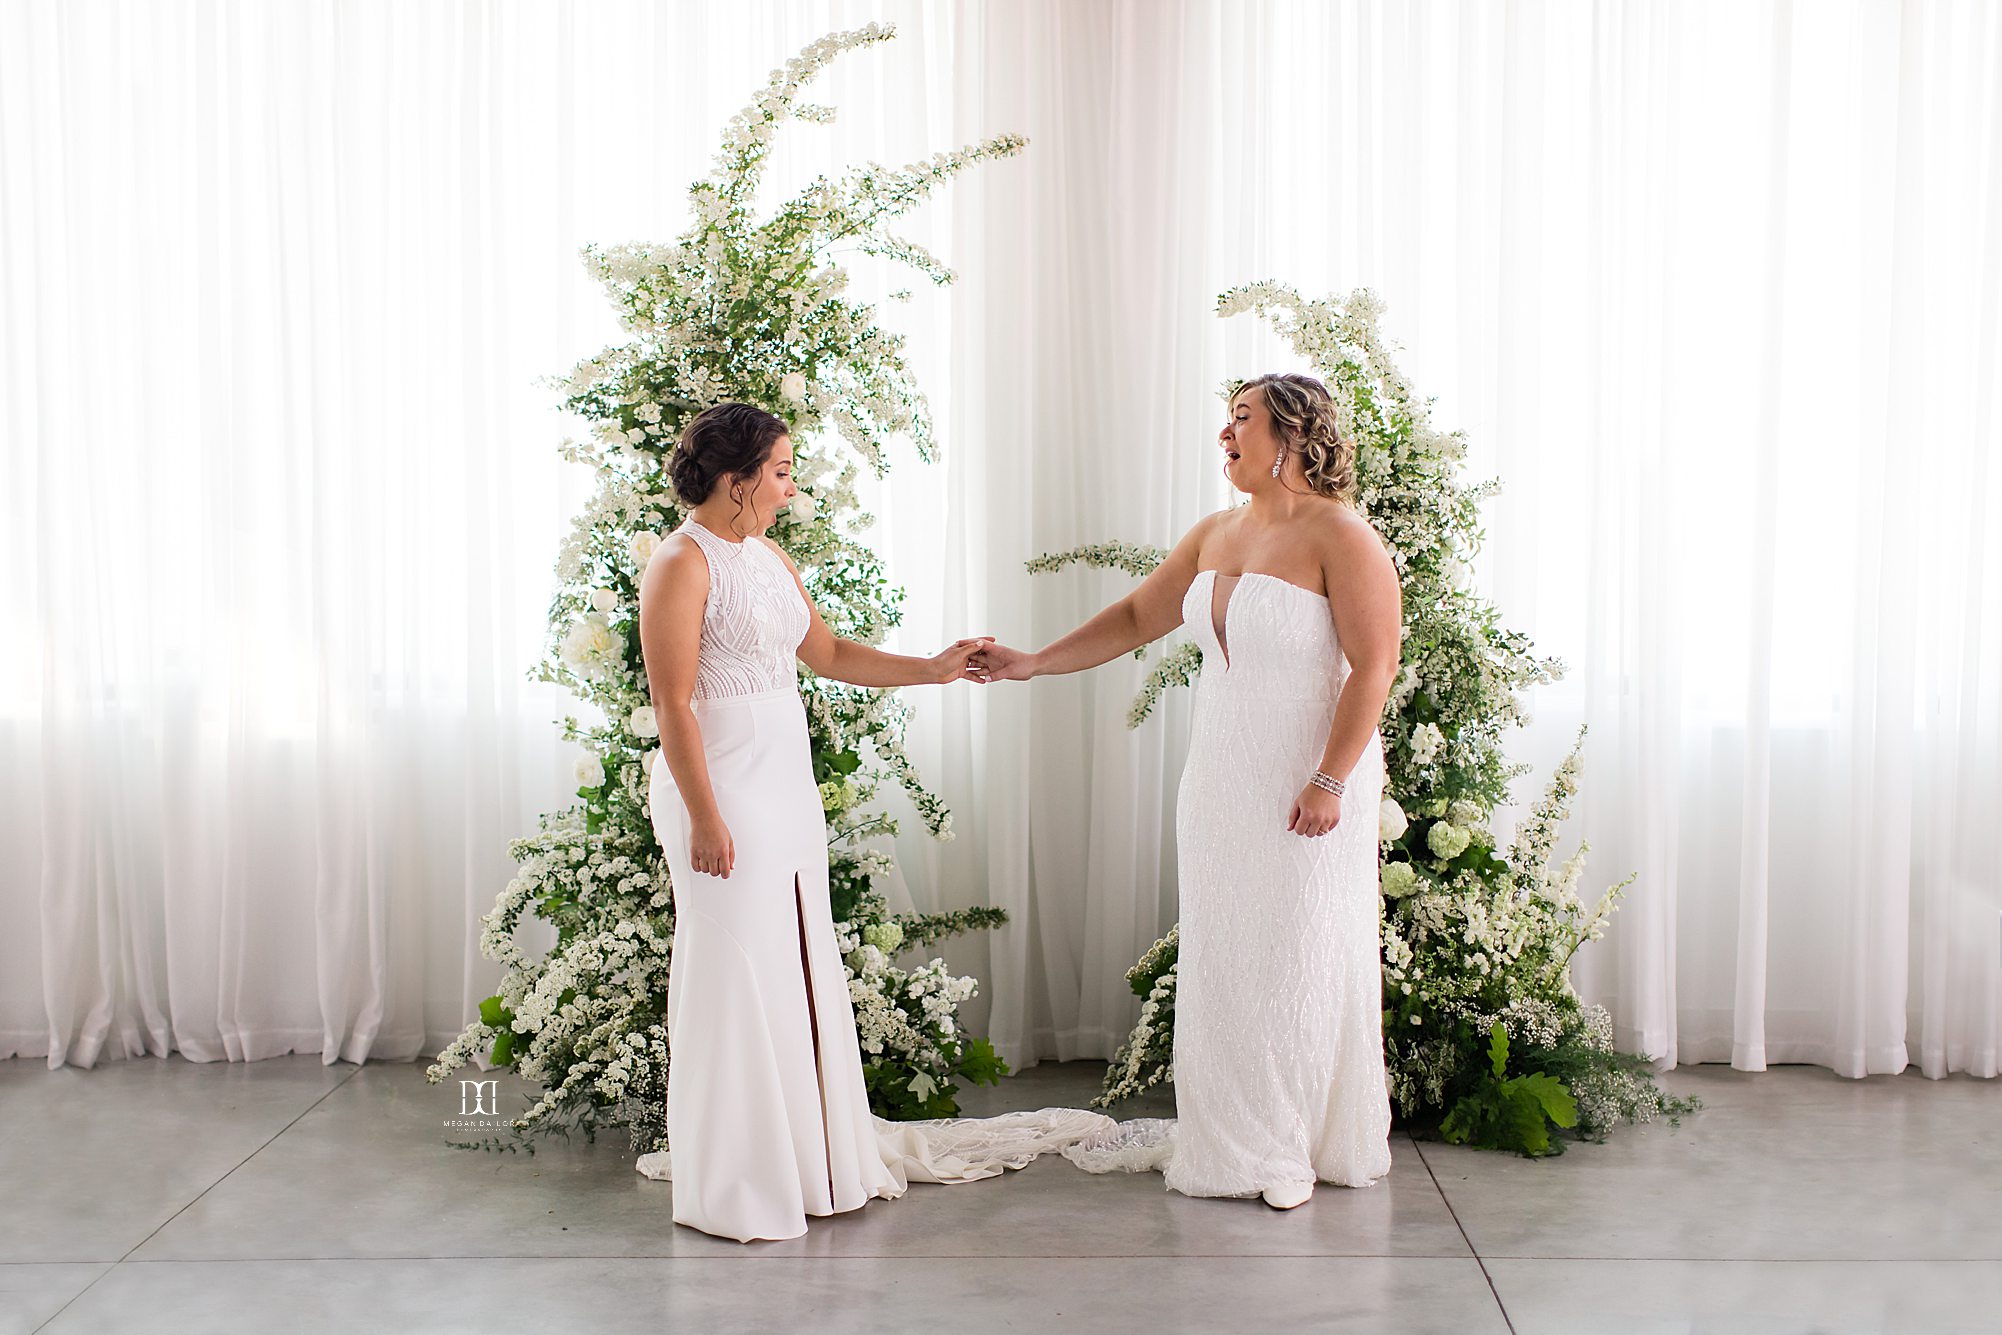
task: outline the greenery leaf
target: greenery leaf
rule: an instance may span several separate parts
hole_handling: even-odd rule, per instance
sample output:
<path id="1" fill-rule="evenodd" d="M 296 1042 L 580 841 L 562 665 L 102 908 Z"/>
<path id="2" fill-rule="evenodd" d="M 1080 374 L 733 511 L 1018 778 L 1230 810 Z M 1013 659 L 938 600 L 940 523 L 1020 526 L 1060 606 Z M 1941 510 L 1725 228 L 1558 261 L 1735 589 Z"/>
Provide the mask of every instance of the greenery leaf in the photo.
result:
<path id="1" fill-rule="evenodd" d="M 1560 1127 L 1571 1128 L 1577 1124 L 1577 1105 L 1571 1091 L 1556 1077 L 1543 1073 L 1535 1073 L 1515 1079 L 1510 1083 L 1534 1099 L 1543 1115 Z"/>

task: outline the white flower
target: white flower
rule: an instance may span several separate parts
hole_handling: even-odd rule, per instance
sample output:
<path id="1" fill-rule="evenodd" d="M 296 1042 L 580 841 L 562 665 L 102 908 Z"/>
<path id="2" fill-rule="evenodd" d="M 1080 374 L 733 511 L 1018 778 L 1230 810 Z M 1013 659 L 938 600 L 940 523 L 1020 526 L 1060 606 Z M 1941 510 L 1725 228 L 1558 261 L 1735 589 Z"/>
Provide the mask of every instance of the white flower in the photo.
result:
<path id="1" fill-rule="evenodd" d="M 559 652 L 564 661 L 574 669 L 584 669 L 594 660 L 610 654 L 618 645 L 603 614 L 592 612 L 580 616 L 562 642 Z"/>
<path id="2" fill-rule="evenodd" d="M 1380 804 L 1379 815 L 1379 832 L 1381 841 L 1388 842 L 1401 838 L 1408 828 L 1408 820 L 1404 811 L 1394 798 L 1385 797 Z"/>
<path id="3" fill-rule="evenodd" d="M 1472 839 L 1468 831 L 1448 822 L 1442 821 L 1433 825 L 1428 832 L 1427 842 L 1432 852 L 1443 860 L 1450 861 L 1464 851 Z"/>
<path id="4" fill-rule="evenodd" d="M 592 606 L 599 612 L 609 614 L 616 610 L 619 602 L 616 593 L 609 589 L 594 589 L 591 596 Z"/>
<path id="5" fill-rule="evenodd" d="M 659 737 L 659 729 L 654 709 L 649 705 L 643 705 L 633 710 L 628 721 L 628 729 L 633 735 L 645 739 Z"/>
<path id="6" fill-rule="evenodd" d="M 1448 807 L 1446 818 L 1454 825 L 1469 828 L 1475 828 L 1483 826 L 1485 822 L 1485 813 L 1479 804 L 1468 799 L 1455 799 Z"/>
<path id="7" fill-rule="evenodd" d="M 794 522 L 805 522 L 811 520 L 817 512 L 818 504 L 810 493 L 800 489 L 787 505 L 786 512 L 789 519 Z"/>
<path id="8" fill-rule="evenodd" d="M 1391 704 L 1394 709 L 1401 709 L 1416 692 L 1420 684 L 1418 674 L 1414 665 L 1406 663 L 1402 668 L 1391 693 Z M 1407 626 L 1403 633 L 1408 633 Z"/>
<path id="9" fill-rule="evenodd" d="M 631 540 L 631 550 L 637 565 L 644 566 L 661 542 L 660 535 L 650 530 L 641 530 L 634 534 Z"/>
<path id="10" fill-rule="evenodd" d="M 578 786 L 582 788 L 597 788 L 602 786 L 605 780 L 605 773 L 602 763 L 596 755 L 588 754 L 577 759 L 574 768 L 574 773 Z"/>
<path id="11" fill-rule="evenodd" d="M 1419 877 L 1410 863 L 1401 861 L 1385 864 L 1382 873 L 1382 887 L 1385 895 L 1392 898 L 1399 898 L 1409 895 L 1418 887 Z"/>
<path id="12" fill-rule="evenodd" d="M 804 400 L 807 389 L 807 378 L 797 370 L 786 374 L 781 380 L 779 388 L 781 396 L 790 402 L 798 403 Z"/>
<path id="13" fill-rule="evenodd" d="M 1433 722 L 1426 722 L 1414 729 L 1411 739 L 1410 748 L 1413 760 L 1420 765 L 1429 764 L 1437 755 L 1444 742 L 1444 738 L 1439 728 Z"/>

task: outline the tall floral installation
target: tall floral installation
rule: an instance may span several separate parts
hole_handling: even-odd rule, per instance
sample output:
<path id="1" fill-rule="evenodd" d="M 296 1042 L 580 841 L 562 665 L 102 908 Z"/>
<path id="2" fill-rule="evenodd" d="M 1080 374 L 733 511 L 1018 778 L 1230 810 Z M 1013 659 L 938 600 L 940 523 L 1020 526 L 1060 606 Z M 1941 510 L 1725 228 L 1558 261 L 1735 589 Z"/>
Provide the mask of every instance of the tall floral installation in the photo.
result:
<path id="1" fill-rule="evenodd" d="M 1504 851 L 1496 847 L 1489 816 L 1528 766 L 1508 764 L 1501 745 L 1504 729 L 1527 722 L 1520 692 L 1563 675 L 1562 660 L 1536 658 L 1526 637 L 1501 627 L 1496 609 L 1470 591 L 1469 565 L 1482 537 L 1478 510 L 1500 484 L 1465 485 L 1457 476 L 1466 451 L 1461 435 L 1438 431 L 1394 364 L 1378 325 L 1382 307 L 1371 292 L 1312 302 L 1282 285 L 1260 282 L 1221 295 L 1220 316 L 1254 312 L 1268 320 L 1331 389 L 1344 435 L 1356 441 L 1359 501 L 1394 558 L 1404 593 L 1403 664 L 1380 721 L 1389 775 L 1380 813 L 1385 1043 L 1393 1103 L 1405 1125 L 1455 1141 L 1537 1155 L 1563 1151 L 1561 1131 L 1600 1140 L 1621 1120 L 1677 1119 L 1698 1104 L 1660 1091 L 1644 1058 L 1614 1050 L 1607 1011 L 1582 1004 L 1571 984 L 1569 962 L 1583 941 L 1599 938 L 1628 877 L 1588 903 L 1578 897 L 1587 847 L 1553 866 L 1553 851 L 1575 794 L 1584 729 Z M 1178 931 L 1175 927 L 1127 973 L 1143 1012 L 1109 1069 L 1097 1106 L 1109 1106 L 1171 1078 Z M 1162 549 L 1114 542 L 1045 555 L 1028 564 L 1037 573 L 1079 563 L 1145 577 L 1165 558 Z M 1191 683 L 1202 663 L 1199 646 L 1185 641 L 1156 663 L 1128 715 L 1138 727 L 1169 687 Z"/>
<path id="2" fill-rule="evenodd" d="M 544 1090 L 504 1135 L 465 1147 L 532 1151 L 540 1137 L 624 1126 L 638 1152 L 661 1148 L 669 1055 L 664 1020 L 673 923 L 667 869 L 648 814 L 647 765 L 658 741 L 638 635 L 637 581 L 655 547 L 682 518 L 665 466 L 685 422 L 718 401 L 748 401 L 781 415 L 792 428 L 798 498 L 770 535 L 793 557 L 816 604 L 834 633 L 875 645 L 900 621 L 902 594 L 857 535 L 872 522 L 857 501 L 858 464 L 885 474 L 887 442 L 906 436 L 924 461 L 936 457 L 931 421 L 896 334 L 879 326 L 875 308 L 843 296 L 849 274 L 829 256 L 836 246 L 906 264 L 940 285 L 954 276 L 938 259 L 886 227 L 966 167 L 1019 153 L 1026 141 L 1008 134 L 896 169 L 869 163 L 834 180 L 822 176 L 761 219 L 754 198 L 781 123 L 832 120 L 832 109 L 799 101 L 799 91 L 841 52 L 891 39 L 894 28 L 874 24 L 816 40 L 783 66 L 729 124 L 712 174 L 690 186 L 691 226 L 671 244 L 584 248 L 584 258 L 613 301 L 626 339 L 579 364 L 560 387 L 566 407 L 591 422 L 590 440 L 564 442 L 563 457 L 595 468 L 598 484 L 559 552 L 547 656 L 530 676 L 566 687 L 606 720 L 596 726 L 566 717 L 563 737 L 582 743 L 576 804 L 541 818 L 539 833 L 510 843 L 519 870 L 482 921 L 481 952 L 507 967 L 499 991 L 427 1072 L 436 1084 L 483 1052 Z M 862 841 L 896 831 L 891 817 L 863 814 L 885 778 L 903 787 L 934 837 L 951 838 L 951 815 L 918 777 L 901 743 L 910 711 L 895 695 L 803 674 L 815 770 L 830 831 L 830 891 L 873 1111 L 903 1119 L 952 1115 L 959 1081 L 994 1082 L 1006 1070 L 986 1040 L 962 1032 L 957 1013 L 977 983 L 950 974 L 941 959 L 902 969 L 895 959 L 957 933 L 999 925 L 1001 910 L 893 916 L 875 883 L 891 860 Z M 529 960 L 513 939 L 524 913 L 552 923 L 558 938 L 546 958 Z"/>

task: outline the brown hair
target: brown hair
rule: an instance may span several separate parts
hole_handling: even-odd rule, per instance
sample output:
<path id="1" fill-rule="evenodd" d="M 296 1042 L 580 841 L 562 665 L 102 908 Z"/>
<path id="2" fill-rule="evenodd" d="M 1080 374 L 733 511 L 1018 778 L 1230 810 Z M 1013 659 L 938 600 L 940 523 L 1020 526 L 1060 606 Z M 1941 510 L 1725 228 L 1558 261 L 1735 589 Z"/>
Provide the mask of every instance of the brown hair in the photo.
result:
<path id="1" fill-rule="evenodd" d="M 1275 428 L 1290 448 L 1302 452 L 1307 481 L 1314 491 L 1354 508 L 1358 504 L 1354 440 L 1341 434 L 1333 399 L 1323 382 L 1311 376 L 1294 373 L 1260 375 L 1239 385 L 1231 392 L 1231 402 L 1248 390 L 1258 390 Z"/>
<path id="2" fill-rule="evenodd" d="M 668 471 L 673 490 L 684 505 L 692 508 L 707 501 L 723 476 L 752 476 L 767 462 L 778 440 L 790 433 L 784 420 L 755 406 L 739 402 L 727 402 L 703 410 L 686 425 L 669 460 Z"/>

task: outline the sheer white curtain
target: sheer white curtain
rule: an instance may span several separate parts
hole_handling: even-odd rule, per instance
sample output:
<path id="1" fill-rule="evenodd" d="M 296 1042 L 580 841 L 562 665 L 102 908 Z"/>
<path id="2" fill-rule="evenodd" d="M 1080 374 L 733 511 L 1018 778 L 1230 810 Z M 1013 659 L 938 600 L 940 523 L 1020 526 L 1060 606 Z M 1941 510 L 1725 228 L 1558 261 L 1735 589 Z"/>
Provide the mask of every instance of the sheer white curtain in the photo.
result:
<path id="1" fill-rule="evenodd" d="M 1592 726 L 1575 824 L 1601 882 L 1639 872 L 1608 939 L 1580 955 L 1580 990 L 1612 1006 L 1622 1043 L 1672 1061 L 1811 1061 L 1851 1075 L 1904 1069 L 1995 1075 L 2002 1038 L 2002 886 L 1988 838 L 2002 799 L 2002 410 L 2002 12 L 1987 4 L 1849 3 L 1068 5 L 960 9 L 981 115 L 1032 135 L 1024 171 L 984 184 L 951 242 L 970 279 L 953 330 L 954 436 L 967 447 L 937 475 L 909 476 L 889 534 L 919 622 L 1046 643 L 1129 584 L 1122 576 L 1021 574 L 1035 552 L 1110 537 L 1166 544 L 1225 496 L 1214 475 L 1215 384 L 1285 360 L 1273 340 L 1208 315 L 1218 289 L 1269 276 L 1317 293 L 1374 286 L 1439 421 L 1469 433 L 1473 475 L 1501 475 L 1479 576 L 1512 624 L 1571 665 L 1568 680 L 1539 691 L 1513 753 L 1537 766 L 1518 794 L 1531 799 L 1582 723 Z M 993 1034 L 1009 1059 L 1106 1054 L 1136 1009 L 1118 973 L 1174 915 L 1170 817 L 1186 722 L 1179 701 L 1136 734 L 1121 719 L 1143 667 L 1117 662 L 1089 676 L 996 689 L 922 727 L 971 835 L 941 851 L 905 839 L 905 865 L 947 899 L 986 895 L 1017 914 L 992 948 L 954 948 L 990 982 Z"/>
<path id="2" fill-rule="evenodd" d="M 476 951 L 477 921 L 512 873 L 506 843 L 569 799 L 574 750 L 555 735 L 568 697 L 525 676 L 540 654 L 556 546 L 589 481 L 556 457 L 567 422 L 541 383 L 617 335 L 575 252 L 581 243 L 662 238 L 681 229 L 686 182 L 707 170 L 723 122 L 777 63 L 825 30 L 878 17 L 880 7 L 587 4 L 5 2 L 0 4 L 0 562 L 0 1053 L 74 1064 L 175 1049 L 194 1059 L 252 1059 L 296 1049 L 355 1059 L 432 1053 L 458 1031 L 499 975 Z M 840 126 L 789 131 L 786 160 L 796 176 L 880 153 L 886 124 L 938 149 L 913 114 L 943 77 L 915 5 L 904 38 L 832 70 L 827 92 L 854 113 Z"/>
<path id="3" fill-rule="evenodd" d="M 1209 314 L 1217 290 L 1268 276 L 1316 293 L 1372 285 L 1439 420 L 1469 432 L 1475 473 L 1504 475 L 1479 575 L 1510 621 L 1572 665 L 1514 749 L 1544 777 L 1581 721 L 1593 726 L 1578 821 L 1601 878 L 1641 873 L 1609 939 L 1580 956 L 1580 988 L 1613 1006 L 1624 1042 L 1673 1059 L 1996 1072 L 1999 884 L 1983 838 L 2002 799 L 2002 540 L 1996 529 L 2002 18 L 1981 3 L 1667 4 L 975 3 L 817 6 L 12 4 L 0 7 L 0 323 L 6 473 L 0 655 L 0 1052 L 79 1061 L 171 1047 L 213 1058 L 298 1050 L 404 1057 L 442 1043 L 493 983 L 473 926 L 509 873 L 505 841 L 567 798 L 569 758 L 550 721 L 567 703 L 531 683 L 556 539 L 583 486 L 553 460 L 565 426 L 536 382 L 612 336 L 574 247 L 672 233 L 722 120 L 769 67 L 824 29 L 890 17 L 904 36 L 830 71 L 837 126 L 789 130 L 778 171 L 795 178 L 863 157 L 899 160 L 1004 129 L 1031 136 L 1025 157 L 973 173 L 911 224 L 963 277 L 896 309 L 945 426 L 940 465 L 904 463 L 875 497 L 879 539 L 911 597 L 902 648 L 977 630 L 1040 645 L 1128 587 L 1121 575 L 1023 573 L 1035 553 L 1108 537 L 1165 544 L 1227 498 L 1213 451 L 1220 381 L 1282 360 L 1261 330 Z M 917 755 L 959 813 L 954 843 L 899 839 L 910 898 L 921 907 L 1001 903 L 1012 925 L 946 951 L 985 984 L 971 1015 L 1011 1061 L 1108 1054 L 1137 1009 L 1120 972 L 1175 915 L 1171 821 L 1187 700 L 1130 733 L 1123 714 L 1146 666 L 1125 660 L 1072 679 L 918 695 Z"/>

